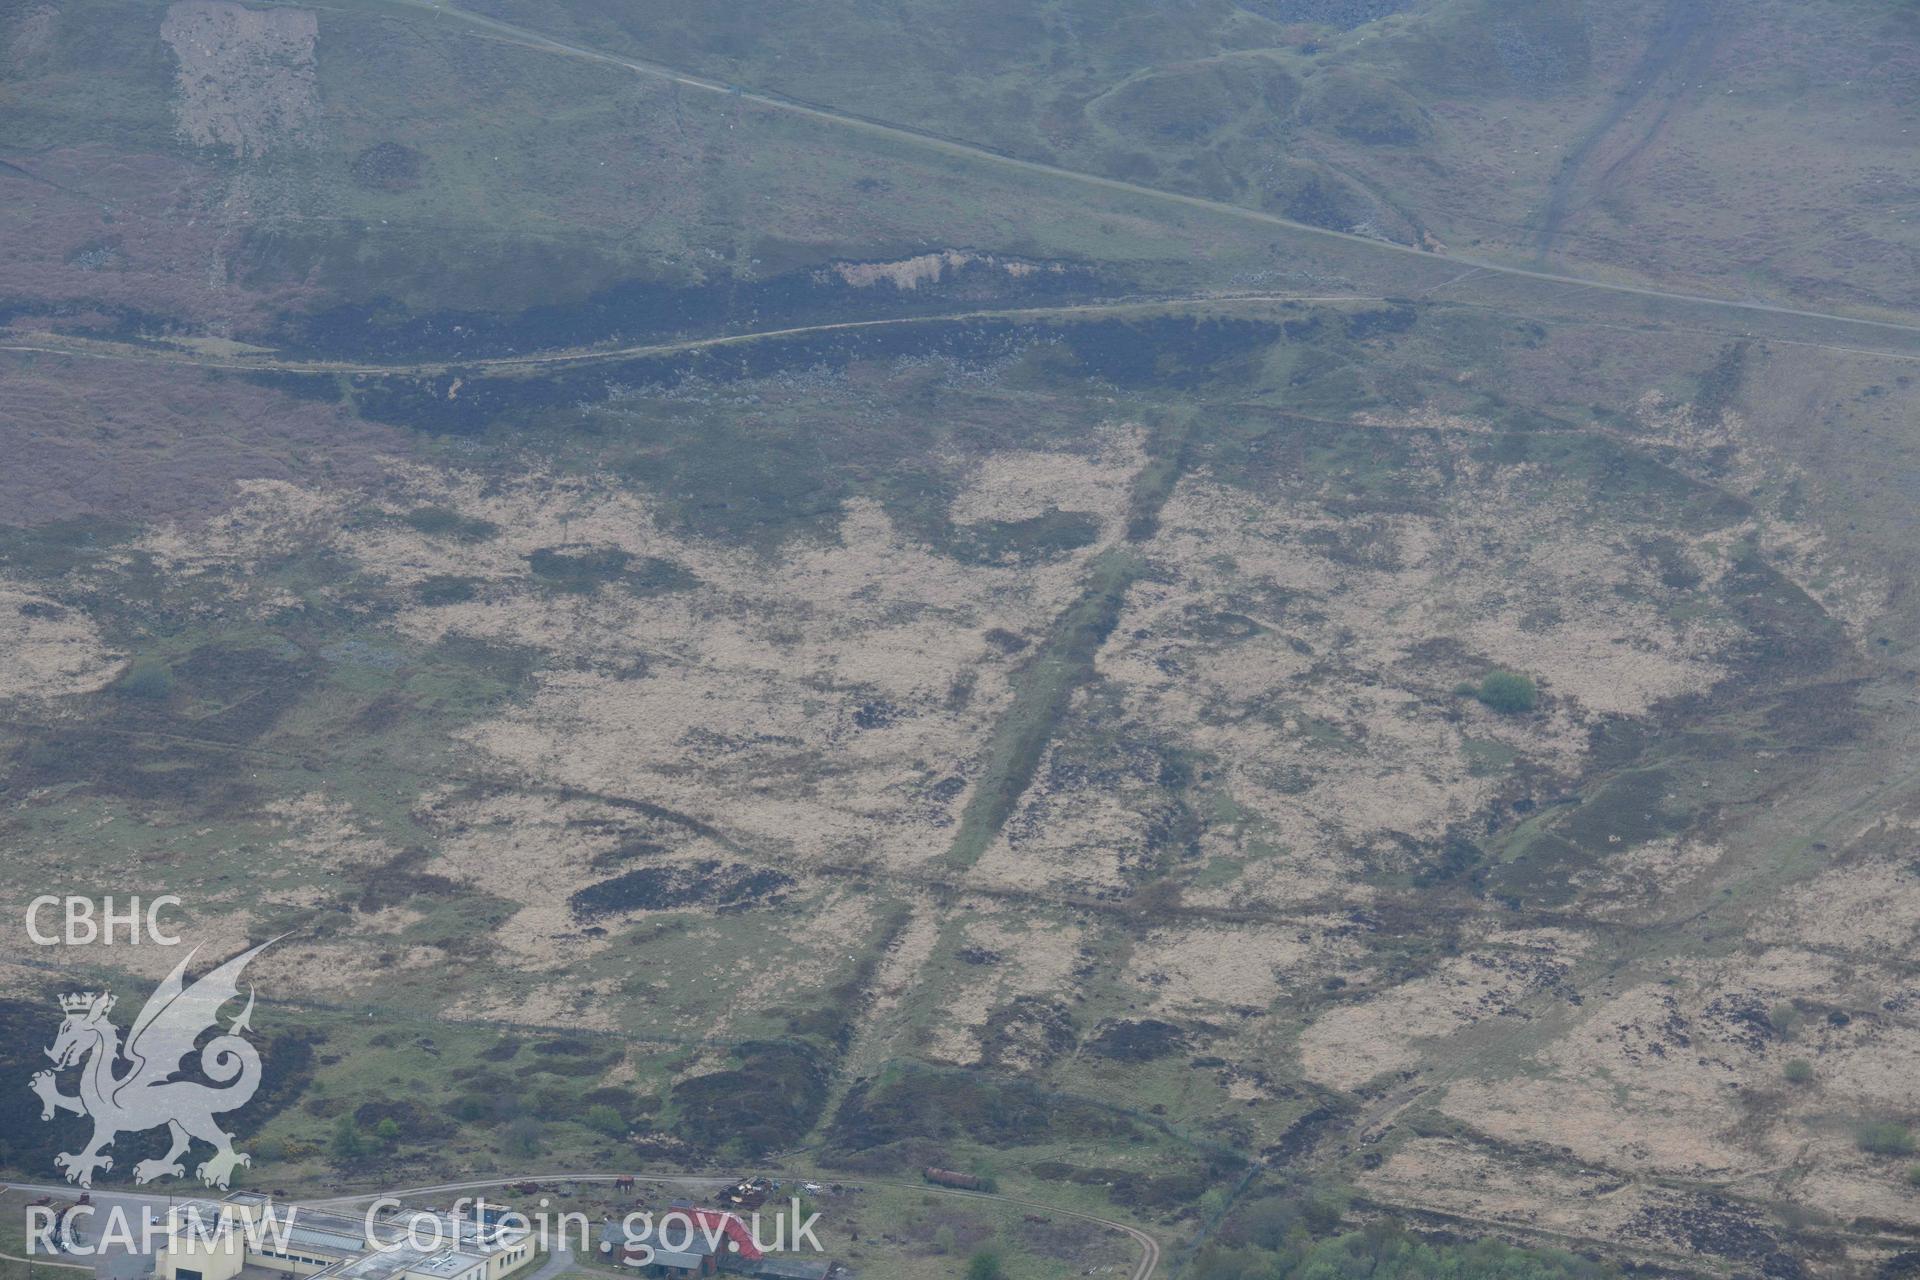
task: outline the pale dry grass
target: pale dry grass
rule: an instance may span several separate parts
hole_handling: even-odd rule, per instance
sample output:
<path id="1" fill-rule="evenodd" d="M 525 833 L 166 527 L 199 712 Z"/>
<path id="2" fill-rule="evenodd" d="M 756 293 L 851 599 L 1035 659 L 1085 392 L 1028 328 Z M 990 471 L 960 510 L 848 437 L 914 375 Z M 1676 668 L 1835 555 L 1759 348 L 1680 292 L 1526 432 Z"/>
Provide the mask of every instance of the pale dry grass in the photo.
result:
<path id="1" fill-rule="evenodd" d="M 1082 926 L 1062 921 L 1033 918 L 975 903 L 975 909 L 958 921 L 961 944 L 994 953 L 999 958 L 990 964 L 955 969 L 953 976 L 959 980 L 944 984 L 939 1015 L 930 1030 L 926 1051 L 935 1058 L 963 1065 L 978 1063 L 983 1049 L 982 1032 L 994 1010 L 1019 996 L 1060 997 L 1071 984 L 1071 976 L 1087 933 Z M 1018 1070 L 1019 1061 L 1002 1061 L 1001 1066 Z"/>
<path id="2" fill-rule="evenodd" d="M 400 851 L 391 842 L 364 829 L 351 805 L 319 789 L 290 798 L 268 802 L 262 809 L 262 816 L 283 833 L 277 846 L 292 857 L 295 866 L 308 875 L 322 876 L 386 863 Z"/>
<path id="3" fill-rule="evenodd" d="M 1910 954 L 1920 934 L 1920 882 L 1906 862 L 1855 861 L 1824 871 L 1804 883 L 1787 890 L 1760 914 L 1751 931 L 1755 940 L 1762 943 L 1814 945 L 1867 958 L 1890 954 Z"/>
<path id="4" fill-rule="evenodd" d="M 1920 1206 L 1904 1173 L 1909 1162 L 1873 1158 L 1858 1151 L 1850 1135 L 1835 1134 L 1814 1139 L 1801 1148 L 1800 1157 L 1807 1170 L 1792 1183 L 1792 1195 L 1801 1202 L 1814 1204 L 1844 1220 L 1871 1219 L 1904 1225 L 1909 1231 L 1920 1224 Z"/>
<path id="5" fill-rule="evenodd" d="M 1610 852 L 1608 858 L 1572 873 L 1587 913 L 1604 918 L 1631 915 L 1660 905 L 1702 879 L 1726 854 L 1726 848 L 1716 843 L 1667 836 Z"/>
<path id="6" fill-rule="evenodd" d="M 534 478 L 500 492 L 414 473 L 417 495 L 499 525 L 502 535 L 475 546 L 443 544 L 396 523 L 354 535 L 349 544 L 366 567 L 400 584 L 452 572 L 498 583 L 472 602 L 406 611 L 397 625 L 425 641 L 453 632 L 530 646 L 576 661 L 542 674 L 533 697 L 465 735 L 495 766 L 537 781 L 649 798 L 713 822 L 746 844 L 809 861 L 924 862 L 944 851 L 984 734 L 1009 698 L 1007 661 L 980 638 L 988 628 L 1039 631 L 1071 597 L 1090 549 L 1043 567 L 1020 569 L 962 565 L 902 538 L 877 504 L 850 502 L 835 544 L 795 544 L 775 566 L 739 550 L 661 534 L 644 501 L 595 481 Z M 526 556 L 544 546 L 608 547 L 674 561 L 698 577 L 698 587 L 640 599 L 615 589 L 558 599 L 538 592 L 526 577 Z M 962 681 L 970 688 L 966 707 L 951 706 L 950 693 Z"/>
<path id="7" fill-rule="evenodd" d="M 1410 1139 L 1377 1169 L 1360 1175 L 1358 1186 L 1389 1200 L 1520 1225 L 1615 1238 L 1649 1203 L 1649 1191 L 1597 1168 L 1517 1162 L 1512 1156 L 1454 1138 L 1431 1137 Z"/>
<path id="8" fill-rule="evenodd" d="M 175 576 L 220 578 L 230 592 L 243 595 L 254 587 L 246 580 L 268 560 L 336 542 L 347 496 L 275 479 L 253 479 L 234 482 L 237 499 L 226 511 L 196 527 L 167 521 L 148 528 L 128 549 L 152 557 L 155 566 Z"/>
<path id="9" fill-rule="evenodd" d="M 177 60 L 178 99 L 174 107 L 180 135 L 196 146 L 225 148 L 244 159 L 311 140 L 322 110 L 316 73 L 317 14 L 294 8 L 259 9 L 226 0 L 178 0 L 168 7 L 159 32 Z"/>
<path id="10" fill-rule="evenodd" d="M 1811 511 L 1842 509 L 1841 495 L 1830 494 L 1821 480 L 1767 447 L 1743 416 L 1728 409 L 1717 422 L 1703 421 L 1692 405 L 1650 389 L 1635 405 L 1636 440 L 1660 443 L 1676 452 L 1680 466 L 1703 480 L 1754 500 L 1754 513 L 1747 519 L 1688 548 L 1711 584 L 1731 565 L 1731 548 L 1749 541 L 1767 562 L 1808 594 L 1858 640 L 1892 603 L 1893 587 L 1886 575 L 1835 544 L 1817 522 L 1783 515 L 1781 495 L 1795 493 L 1799 505 Z"/>
<path id="11" fill-rule="evenodd" d="M 1570 1148 L 1577 1157 L 1631 1173 L 1719 1178 L 1746 1177 L 1793 1157 L 1805 1117 L 1829 1108 L 1819 1091 L 1791 1090 L 1782 1082 L 1781 1069 L 1789 1057 L 1810 1057 L 1826 1088 L 1861 1103 L 1911 1104 L 1914 1093 L 1895 1065 L 1912 1048 L 1910 1035 L 1855 1021 L 1845 1027 L 1812 1022 L 1786 1044 L 1767 1031 L 1767 1011 L 1793 999 L 1848 1001 L 1857 976 L 1824 955 L 1777 947 L 1723 960 L 1669 960 L 1666 981 L 1637 983 L 1614 993 L 1589 993 L 1580 1018 L 1569 1030 L 1538 1048 L 1521 1074 L 1448 1084 L 1442 1110 L 1499 1139 Z M 1774 1099 L 1758 1124 L 1747 1108 L 1748 1099 Z"/>
<path id="12" fill-rule="evenodd" d="M 951 505 L 948 514 L 957 524 L 966 525 L 990 521 L 1018 521 L 1040 516 L 1050 509 L 1097 514 L 1103 526 L 1103 543 L 1115 536 L 1125 515 L 1134 477 L 1145 462 L 1146 431 L 1138 425 L 1109 425 L 1090 435 L 1082 452 L 1014 450 L 996 452 L 975 464 L 973 477 Z"/>
<path id="13" fill-rule="evenodd" d="M 1584 501 L 1584 490 L 1535 465 L 1478 466 L 1457 436 L 1414 441 L 1409 483 L 1445 497 L 1440 511 L 1357 518 L 1325 512 L 1316 497 L 1242 491 L 1196 472 L 1175 488 L 1147 551 L 1158 569 L 1131 587 L 1121 619 L 1096 659 L 1100 675 L 1123 692 L 1126 720 L 1168 735 L 1205 763 L 1234 816 L 1209 828 L 1207 853 L 1245 863 L 1229 891 L 1205 890 L 1199 901 L 1252 900 L 1292 907 L 1360 886 L 1365 874 L 1403 861 L 1406 840 L 1432 841 L 1481 812 L 1503 783 L 1503 769 L 1479 767 L 1475 751 L 1503 750 L 1536 769 L 1571 779 L 1584 766 L 1589 729 L 1602 716 L 1647 716 L 1663 699 L 1712 687 L 1729 672 L 1723 658 L 1741 632 L 1713 610 L 1675 610 L 1637 543 L 1646 532 L 1611 524 Z M 1115 890 L 1146 857 L 1140 809 L 1108 786 L 1029 795 L 981 869 L 1005 882 Z M 1501 716 L 1450 690 L 1496 665 L 1531 673 L 1547 695 L 1530 717 Z"/>
<path id="14" fill-rule="evenodd" d="M 1353 1089 L 1380 1074 L 1407 1069 L 1428 1058 L 1434 1042 L 1490 1019 L 1531 1020 L 1522 1003 L 1561 982 L 1571 966 L 1568 950 L 1577 955 L 1582 940 L 1547 934 L 1503 938 L 1504 946 L 1479 949 L 1444 960 L 1430 973 L 1358 1003 L 1338 1007 L 1316 1019 L 1299 1037 L 1301 1065 L 1311 1077 L 1336 1088 Z"/>
<path id="15" fill-rule="evenodd" d="M 1065 269 L 1057 264 L 1041 264 L 954 249 L 949 249 L 886 262 L 841 262 L 833 264 L 829 271 L 842 282 L 858 288 L 870 288 L 883 283 L 903 291 L 914 291 L 924 284 L 936 283 L 949 273 L 972 264 L 981 264 L 1017 279 L 1042 271 L 1058 273 Z"/>
<path id="16" fill-rule="evenodd" d="M 610 938 L 585 932 L 568 902 L 574 892 L 618 871 L 595 869 L 592 861 L 633 835 L 659 835 L 663 832 L 621 808 L 590 799 L 562 799 L 546 793 L 504 791 L 476 797 L 455 791 L 422 800 L 421 814 L 440 838 L 439 851 L 423 870 L 448 878 L 477 892 L 500 896 L 516 904 L 513 914 L 493 930 L 493 940 L 516 968 L 551 973 L 577 964 L 610 947 Z M 685 865 L 701 860 L 726 858 L 726 851 L 709 840 L 669 831 L 675 846 L 670 854 L 650 854 L 648 865 Z M 613 914 L 597 922 L 603 929 L 647 913 L 637 910 Z"/>
<path id="17" fill-rule="evenodd" d="M 1110 897 L 1124 893 L 1131 881 L 1129 870 L 1138 863 L 1147 840 L 1149 818 L 1116 787 L 1084 785 L 1056 789 L 1048 784 L 1060 771 L 1063 749 L 1056 740 L 1045 749 L 1035 774 L 1036 783 L 1025 791 L 1000 831 L 969 872 L 974 883 L 1004 888 L 1044 889 Z"/>
<path id="18" fill-rule="evenodd" d="M 512 991 L 498 985 L 482 987 L 468 993 L 447 1008 L 441 1015 L 454 1020 L 496 1021 L 539 1026 L 563 1026 L 596 1031 L 619 1030 L 619 1013 L 625 1003 L 618 980 L 610 978 L 591 981 L 571 980 L 565 983 L 539 983 L 524 991 Z"/>
<path id="19" fill-rule="evenodd" d="M 59 604 L 25 588 L 0 579 L 0 699 L 23 698 L 41 700 L 98 690 L 111 682 L 121 671 L 125 659 L 107 650 L 94 623 L 85 612 Z"/>
<path id="20" fill-rule="evenodd" d="M 1154 929 L 1134 946 L 1125 979 L 1150 1011 L 1171 1016 L 1207 1016 L 1235 1010 L 1265 1010 L 1300 970 L 1325 965 L 1348 949 L 1309 928 L 1257 925 L 1196 925 Z"/>
<path id="21" fill-rule="evenodd" d="M 5 45 L 7 63 L 14 71 L 27 72 L 51 49 L 60 9 L 51 4 L 37 4 L 22 10 L 7 24 Z"/>

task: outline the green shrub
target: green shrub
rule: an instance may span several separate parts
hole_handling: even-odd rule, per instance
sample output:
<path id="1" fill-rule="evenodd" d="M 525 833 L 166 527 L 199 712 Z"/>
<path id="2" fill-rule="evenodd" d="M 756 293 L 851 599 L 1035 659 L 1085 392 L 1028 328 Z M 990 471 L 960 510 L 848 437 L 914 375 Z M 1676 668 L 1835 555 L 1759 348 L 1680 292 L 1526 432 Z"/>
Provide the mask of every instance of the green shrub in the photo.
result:
<path id="1" fill-rule="evenodd" d="M 1783 1075 L 1787 1082 L 1796 1085 L 1803 1085 L 1811 1082 L 1814 1077 L 1814 1069 L 1811 1063 L 1804 1059 L 1793 1059 L 1784 1064 Z"/>
<path id="2" fill-rule="evenodd" d="M 1907 1171 L 1907 1181 L 1910 1186 L 1920 1187 L 1920 1164 L 1916 1164 L 1909 1167 Z"/>
<path id="3" fill-rule="evenodd" d="M 1006 1273 L 1000 1255 L 992 1248 L 983 1248 L 972 1255 L 969 1260 L 966 1272 L 967 1280 L 1004 1280 Z"/>
<path id="4" fill-rule="evenodd" d="M 462 542 L 476 542 L 490 539 L 499 533 L 498 526 L 488 521 L 463 517 L 457 511 L 440 507 L 423 507 L 410 512 L 402 517 L 403 522 L 421 533 L 434 537 L 451 537 Z"/>
<path id="5" fill-rule="evenodd" d="M 1905 1125 L 1891 1121 L 1875 1121 L 1862 1124 L 1856 1133 L 1856 1140 L 1861 1150 L 1877 1155 L 1898 1156 L 1911 1155 L 1915 1149 L 1913 1136 Z"/>
<path id="6" fill-rule="evenodd" d="M 1537 704 L 1538 694 L 1535 682 L 1527 675 L 1505 670 L 1495 670 L 1487 674 L 1481 681 L 1477 691 L 1479 700 L 1493 710 L 1505 714 L 1517 714 L 1532 711 Z"/>
<path id="7" fill-rule="evenodd" d="M 589 594 L 601 585 L 614 581 L 627 571 L 632 555 L 618 548 L 604 547 L 589 549 L 540 548 L 526 556 L 532 574 L 555 590 L 577 594 Z"/>
<path id="8" fill-rule="evenodd" d="M 627 1124 L 620 1112 L 610 1105 L 604 1104 L 596 1104 L 587 1108 L 580 1119 L 583 1125 L 607 1136 L 616 1138 L 622 1136 L 627 1130 Z"/>
<path id="9" fill-rule="evenodd" d="M 1018 520 L 993 521 L 954 530 L 952 547 L 957 555 L 971 562 L 996 565 L 1040 563 L 1092 544 L 1100 534 L 1100 521 L 1090 513 L 1049 508 L 1040 515 Z"/>
<path id="10" fill-rule="evenodd" d="M 120 694 L 152 701 L 163 701 L 172 695 L 175 685 L 174 677 L 169 667 L 158 658 L 137 658 L 119 678 L 114 687 Z"/>
<path id="11" fill-rule="evenodd" d="M 531 1157 L 539 1154 L 543 1148 L 541 1126 L 535 1119 L 523 1116 L 508 1125 L 503 1135 L 503 1146 L 508 1154 L 521 1157 Z"/>
<path id="12" fill-rule="evenodd" d="M 364 1159 L 369 1151 L 368 1143 L 351 1116 L 343 1114 L 336 1123 L 329 1144 L 330 1155 L 336 1165 L 349 1165 Z"/>
<path id="13" fill-rule="evenodd" d="M 528 1098 L 528 1110 L 539 1119 L 551 1121 L 573 1118 L 580 1109 L 577 1095 L 565 1089 L 550 1086 L 534 1090 Z"/>
<path id="14" fill-rule="evenodd" d="M 1783 1001 L 1775 1004 L 1769 1010 L 1768 1019 L 1776 1033 L 1784 1040 L 1791 1040 L 1799 1028 L 1802 1017 L 1796 1007 L 1789 1002 Z"/>
<path id="15" fill-rule="evenodd" d="M 433 575 L 424 580 L 415 587 L 416 598 L 422 605 L 437 606 L 467 602 L 475 599 L 484 581 L 478 578 L 455 575 Z"/>
<path id="16" fill-rule="evenodd" d="M 457 1098 L 446 1106 L 448 1113 L 458 1120 L 471 1123 L 493 1118 L 493 1106 L 490 1098 L 482 1095 L 468 1094 Z"/>

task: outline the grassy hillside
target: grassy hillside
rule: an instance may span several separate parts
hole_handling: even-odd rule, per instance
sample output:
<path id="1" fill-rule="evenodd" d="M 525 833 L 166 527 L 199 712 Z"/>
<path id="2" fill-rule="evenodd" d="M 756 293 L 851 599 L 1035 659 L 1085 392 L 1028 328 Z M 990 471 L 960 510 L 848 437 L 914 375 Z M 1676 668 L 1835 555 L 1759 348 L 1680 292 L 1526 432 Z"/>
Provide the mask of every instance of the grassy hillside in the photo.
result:
<path id="1" fill-rule="evenodd" d="M 489 5 L 486 20 L 385 0 L 325 6 L 12 0 L 0 20 L 0 833 L 13 918 L 40 892 L 174 893 L 203 956 L 286 934 L 255 966 L 274 1091 L 241 1128 L 256 1186 L 414 1185 L 536 1169 L 809 1172 L 871 1189 L 836 1203 L 837 1246 L 881 1274 L 956 1275 L 990 1245 L 1022 1276 L 1126 1267 L 1131 1245 L 1070 1213 L 1148 1228 L 1191 1275 L 1866 1274 L 1919 1235 L 1901 1137 L 1920 1117 L 1911 1082 L 1914 775 L 1915 324 L 1902 176 L 1907 8 L 1855 5 L 1392 3 L 968 6 Z M 37 948 L 0 933 L 12 1072 L 41 1060 L 58 991 L 111 984 L 132 1002 L 176 962 L 163 951 Z M 76 1132 L 20 1092 L 0 1159 L 37 1178 Z M 949 1200 L 916 1185 L 926 1165 L 983 1176 L 1023 1203 Z"/>

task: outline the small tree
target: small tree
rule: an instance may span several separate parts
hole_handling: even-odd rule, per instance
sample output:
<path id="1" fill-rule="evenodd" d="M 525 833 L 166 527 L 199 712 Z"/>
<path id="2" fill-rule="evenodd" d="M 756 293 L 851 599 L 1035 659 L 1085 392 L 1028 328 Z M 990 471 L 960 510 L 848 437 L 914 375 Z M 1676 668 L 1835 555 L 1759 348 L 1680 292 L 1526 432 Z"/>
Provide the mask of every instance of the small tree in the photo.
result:
<path id="1" fill-rule="evenodd" d="M 390 1151 L 394 1149 L 402 1134 L 401 1127 L 394 1118 L 388 1117 L 379 1121 L 374 1128 L 374 1134 L 384 1148 Z"/>
<path id="2" fill-rule="evenodd" d="M 1786 1063 L 1783 1070 L 1784 1077 L 1789 1084 L 1804 1085 L 1812 1081 L 1815 1073 L 1812 1064 L 1805 1059 L 1793 1059 Z"/>
<path id="3" fill-rule="evenodd" d="M 1527 675 L 1501 669 L 1487 673 L 1480 682 L 1477 693 L 1479 700 L 1491 709 L 1504 714 L 1518 714 L 1532 711 L 1538 703 L 1538 692 L 1535 682 Z"/>
<path id="4" fill-rule="evenodd" d="M 932 1242 L 932 1247 L 937 1254 L 946 1255 L 952 1254 L 957 1249 L 957 1241 L 955 1231 L 951 1225 L 943 1225 L 935 1231 Z"/>

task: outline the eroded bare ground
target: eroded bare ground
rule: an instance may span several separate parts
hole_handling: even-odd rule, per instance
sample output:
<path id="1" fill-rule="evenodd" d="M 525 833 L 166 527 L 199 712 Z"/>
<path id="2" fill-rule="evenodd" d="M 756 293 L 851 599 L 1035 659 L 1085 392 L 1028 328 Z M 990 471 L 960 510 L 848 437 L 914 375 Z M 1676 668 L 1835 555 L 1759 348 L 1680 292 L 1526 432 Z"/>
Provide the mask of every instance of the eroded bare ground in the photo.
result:
<path id="1" fill-rule="evenodd" d="M 1858 1148 L 1857 1125 L 1919 1113 L 1920 988 L 1906 957 L 1920 932 L 1904 562 L 1885 550 L 1891 498 L 1850 491 L 1863 468 L 1835 424 L 1894 430 L 1883 367 L 1694 340 L 1654 371 L 1563 361 L 1578 337 L 1501 349 L 1502 377 L 1555 410 L 1522 420 L 1425 368 L 1427 329 L 1369 355 L 1422 389 L 1409 406 L 1292 414 L 1282 376 L 1310 345 L 1274 343 L 1271 367 L 1172 403 L 1022 364 L 912 358 L 668 392 L 615 386 L 560 433 L 431 447 L 250 385 L 188 390 L 266 406 L 272 454 L 104 539 L 16 538 L 0 571 L 0 687 L 12 736 L 6 817 L 19 891 L 82 838 L 131 889 L 190 888 L 199 936 L 232 941 L 297 930 L 259 969 L 286 996 L 442 1007 L 445 1017 L 578 1026 L 688 1043 L 677 1082 L 721 1072 L 731 1046 L 831 1012 L 828 1121 L 850 1086 L 904 1060 L 994 1072 L 1126 1106 L 1283 1170 L 1350 1178 L 1367 1201 L 1450 1221 L 1733 1269 L 1864 1266 L 1920 1229 L 1901 1164 Z M 744 421 L 734 443 L 809 441 L 860 483 L 766 501 L 785 476 L 699 491 L 710 430 Z M 1538 705 L 1503 714 L 1463 690 L 1497 667 L 1534 678 Z M 322 419 L 367 432 L 357 461 L 319 452 Z M 63 393 L 30 368 L 13 374 L 43 407 Z M 920 433 L 911 456 L 870 454 L 886 433 Z M 931 257 L 892 281 L 927 284 L 951 263 Z"/>

